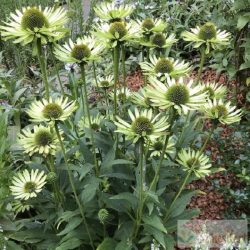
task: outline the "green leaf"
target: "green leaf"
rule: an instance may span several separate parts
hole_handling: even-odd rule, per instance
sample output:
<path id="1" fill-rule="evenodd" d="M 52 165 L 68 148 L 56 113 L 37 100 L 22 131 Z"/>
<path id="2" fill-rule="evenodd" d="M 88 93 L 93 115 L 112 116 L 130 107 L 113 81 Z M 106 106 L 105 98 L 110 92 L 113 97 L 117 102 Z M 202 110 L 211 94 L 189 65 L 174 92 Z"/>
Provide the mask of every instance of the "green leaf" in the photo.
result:
<path id="1" fill-rule="evenodd" d="M 96 250 L 110 250 L 115 249 L 115 248 L 117 244 L 117 243 L 114 239 L 110 238 L 105 238 L 102 243 L 98 246 Z"/>
<path id="2" fill-rule="evenodd" d="M 6 249 L 11 250 L 23 250 L 23 248 L 19 245 L 17 244 L 13 241 L 8 240 L 6 243 Z"/>
<path id="3" fill-rule="evenodd" d="M 89 184 L 85 185 L 84 189 L 81 194 L 81 200 L 84 202 L 82 203 L 87 203 L 91 201 L 94 197 L 96 193 L 97 188 L 98 189 L 100 181 L 97 178 L 96 181 Z"/>
<path id="4" fill-rule="evenodd" d="M 119 242 L 116 247 L 115 250 L 132 250 L 132 243 L 127 241 L 128 240 L 124 240 L 120 242 Z"/>
<path id="5" fill-rule="evenodd" d="M 250 20 L 250 16 L 241 16 L 238 18 L 237 27 L 240 31 Z"/>
<path id="6" fill-rule="evenodd" d="M 110 197 L 110 199 L 117 200 L 125 200 L 130 204 L 133 209 L 135 209 L 137 207 L 138 201 L 136 197 L 133 194 L 126 192 L 122 193 L 121 193 L 117 195 Z"/>
<path id="7" fill-rule="evenodd" d="M 79 239 L 75 238 L 70 238 L 69 240 L 64 242 L 54 250 L 64 250 L 75 249 L 81 245 L 82 243 Z"/>
<path id="8" fill-rule="evenodd" d="M 162 222 L 160 218 L 156 215 L 150 215 L 152 216 L 147 216 L 143 218 L 143 221 L 145 224 L 157 229 L 162 232 L 166 233 L 167 235 L 167 231 Z"/>
<path id="9" fill-rule="evenodd" d="M 77 171 L 80 173 L 80 177 L 79 179 L 80 181 L 93 169 L 93 165 L 89 163 L 87 163 L 83 165 L 80 170 Z"/>
<path id="10" fill-rule="evenodd" d="M 175 203 L 171 209 L 170 213 L 170 217 L 175 217 L 181 214 L 185 210 L 186 206 L 190 203 L 191 199 L 197 192 L 198 191 L 190 191 L 192 192 L 188 192 L 177 199 Z"/>
<path id="11" fill-rule="evenodd" d="M 75 217 L 71 219 L 64 229 L 65 230 L 63 230 L 59 233 L 56 235 L 60 236 L 64 235 L 70 232 L 80 225 L 82 223 L 82 219 L 79 217 Z"/>

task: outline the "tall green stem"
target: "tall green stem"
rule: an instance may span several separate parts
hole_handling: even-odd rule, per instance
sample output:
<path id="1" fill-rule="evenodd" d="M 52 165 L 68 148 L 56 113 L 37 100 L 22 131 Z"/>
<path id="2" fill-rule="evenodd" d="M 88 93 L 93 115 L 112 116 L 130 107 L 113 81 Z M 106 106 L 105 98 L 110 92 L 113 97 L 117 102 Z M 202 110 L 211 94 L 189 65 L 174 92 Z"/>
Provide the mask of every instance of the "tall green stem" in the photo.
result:
<path id="1" fill-rule="evenodd" d="M 85 227 L 90 241 L 91 246 L 93 250 L 95 249 L 92 237 L 90 233 L 86 219 L 84 212 L 84 208 L 79 199 L 77 195 L 76 188 L 74 184 L 74 183 L 71 171 L 68 164 L 68 159 L 66 153 L 66 152 L 59 130 L 57 122 L 55 124 L 55 129 L 58 139 L 60 143 L 61 148 L 63 155 L 66 167 L 67 167 L 67 171 L 71 187 L 76 201 L 80 211 L 83 221 Z"/>
<path id="2" fill-rule="evenodd" d="M 120 51 L 120 47 L 118 44 L 114 49 L 113 61 L 114 67 L 114 117 L 116 117 L 117 113 L 117 87 L 119 76 L 119 65 Z"/>
<path id="3" fill-rule="evenodd" d="M 144 190 L 145 176 L 143 164 L 144 158 L 144 139 L 140 139 L 139 144 L 140 142 L 139 159 L 140 157 L 139 163 L 140 179 L 138 184 L 139 197 L 139 201 L 137 213 L 134 229 L 134 233 L 133 237 L 136 238 L 139 230 L 142 218 L 143 209 L 144 205 Z"/>
<path id="4" fill-rule="evenodd" d="M 65 95 L 64 88 L 63 90 L 63 85 L 61 80 L 58 68 L 56 62 L 55 56 L 53 52 L 53 45 L 51 44 L 50 46 L 52 59 L 54 67 L 55 67 L 56 73 L 58 80 L 61 90 L 62 94 Z"/>
<path id="5" fill-rule="evenodd" d="M 213 133 L 214 129 L 214 126 L 210 131 L 210 132 L 205 141 L 202 147 L 198 156 L 195 161 L 194 161 L 192 166 L 188 172 L 179 190 L 171 204 L 164 218 L 164 222 L 165 221 L 168 219 L 171 212 L 171 210 L 184 189 L 186 185 L 187 184 L 190 177 L 193 172 L 195 165 L 197 161 L 197 158 L 202 154 L 205 149 L 205 148 Z"/>
<path id="6" fill-rule="evenodd" d="M 60 191 L 58 180 L 57 178 L 56 181 L 52 183 L 53 187 L 56 200 L 57 203 L 62 203 L 63 199 L 63 195 Z M 48 159 L 45 158 L 45 161 L 48 161 L 48 164 L 51 172 L 56 174 L 54 163 L 54 160 L 52 156 L 48 156 Z"/>
<path id="7" fill-rule="evenodd" d="M 99 88 L 97 79 L 96 70 L 95 62 L 93 60 L 93 67 L 94 77 L 97 88 Z"/>
<path id="8" fill-rule="evenodd" d="M 200 61 L 198 73 L 196 83 L 199 83 L 203 69 L 203 68 L 205 61 L 206 57 L 205 50 L 204 48 L 201 48 L 200 52 L 201 56 Z"/>
<path id="9" fill-rule="evenodd" d="M 80 66 L 81 70 L 81 74 L 83 83 L 83 88 L 85 103 L 86 111 L 88 120 L 90 127 L 90 133 L 92 145 L 93 154 L 95 167 L 96 176 L 99 176 L 99 170 L 98 163 L 97 159 L 96 154 L 95 142 L 93 132 L 91 126 L 92 122 L 91 121 L 90 111 L 89 106 L 87 94 L 87 89 L 85 75 L 85 68 L 84 64 L 81 64 Z"/>
<path id="10" fill-rule="evenodd" d="M 152 182 L 151 183 L 150 188 L 151 192 L 152 190 L 156 190 L 156 186 L 159 178 L 160 170 L 161 169 L 165 154 L 169 139 L 171 135 L 171 130 L 174 122 L 175 116 L 175 111 L 173 108 L 172 112 L 173 112 L 171 116 L 170 121 L 169 134 L 167 135 L 166 136 L 164 144 L 160 158 L 160 161 L 155 172 L 155 174 Z"/>
<path id="11" fill-rule="evenodd" d="M 47 73 L 46 68 L 46 63 L 45 58 L 42 52 L 42 48 L 41 39 L 37 39 L 37 44 L 36 42 L 37 48 L 37 54 L 41 70 L 43 82 L 44 82 L 45 90 L 45 96 L 48 101 L 49 101 L 49 86 Z"/>
<path id="12" fill-rule="evenodd" d="M 125 95 L 126 83 L 126 72 L 125 57 L 125 47 L 123 44 L 122 49 L 122 67 L 123 79 L 124 93 Z"/>

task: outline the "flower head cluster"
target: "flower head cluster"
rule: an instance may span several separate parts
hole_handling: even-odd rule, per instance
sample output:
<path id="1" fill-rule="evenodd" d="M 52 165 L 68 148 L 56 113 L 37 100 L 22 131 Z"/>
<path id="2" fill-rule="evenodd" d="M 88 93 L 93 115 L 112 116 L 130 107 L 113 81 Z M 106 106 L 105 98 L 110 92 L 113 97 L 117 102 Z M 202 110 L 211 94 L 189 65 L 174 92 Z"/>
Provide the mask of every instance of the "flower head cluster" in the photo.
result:
<path id="1" fill-rule="evenodd" d="M 94 8 L 96 14 L 103 20 L 107 21 L 111 23 L 114 22 L 121 21 L 126 17 L 130 15 L 133 11 L 133 10 L 132 6 L 126 5 L 120 5 L 118 8 L 115 3 L 103 3 L 98 6 Z"/>
<path id="2" fill-rule="evenodd" d="M 34 170 L 32 169 L 30 173 L 27 169 L 22 172 L 18 173 L 17 176 L 14 176 L 12 181 L 12 185 L 10 187 L 11 190 L 16 199 L 21 199 L 28 200 L 29 198 L 36 197 L 38 193 L 42 191 L 42 187 L 46 184 L 46 176 L 43 171 L 39 171 L 38 169 Z"/>
<path id="3" fill-rule="evenodd" d="M 161 78 L 159 79 L 161 80 L 165 80 L 168 76 L 173 78 L 177 78 L 185 75 L 189 72 L 191 68 L 189 64 L 182 61 L 176 60 L 176 61 L 172 58 L 163 58 L 165 57 L 158 58 L 154 55 L 153 55 L 151 56 L 150 57 L 150 62 L 144 62 L 140 63 L 140 66 L 147 76 L 148 75 Z"/>
<path id="4" fill-rule="evenodd" d="M 131 101 L 135 104 L 139 105 L 139 106 L 147 108 L 151 107 L 151 103 L 146 91 L 145 88 L 141 88 L 138 92 L 133 92 L 131 97 Z"/>
<path id="5" fill-rule="evenodd" d="M 98 59 L 98 58 L 104 47 L 100 44 L 98 44 L 94 38 L 89 36 L 85 36 L 87 37 L 78 38 L 75 43 L 70 39 L 69 41 L 62 46 L 58 45 L 55 49 L 54 53 L 57 58 L 61 61 L 71 63 L 77 63 L 79 64 Z"/>
<path id="6" fill-rule="evenodd" d="M 178 162 L 183 166 L 183 170 L 192 172 L 199 178 L 205 177 L 205 176 L 210 174 L 211 172 L 210 167 L 211 169 L 211 164 L 209 163 L 209 159 L 206 155 L 202 154 L 201 153 L 200 151 L 196 151 L 189 148 L 187 149 L 182 149 L 182 150 L 178 155 L 178 157 L 177 162 Z"/>
<path id="7" fill-rule="evenodd" d="M 25 7 L 21 10 L 16 10 L 16 13 L 11 13 L 10 23 L 5 22 L 5 26 L 0 26 L 1 34 L 5 39 L 14 39 L 14 43 L 20 43 L 24 45 L 40 39 L 42 44 L 46 44 L 48 41 L 52 42 L 59 39 L 64 36 L 67 31 L 64 26 L 67 22 L 67 18 L 66 11 L 62 8 L 50 8 L 46 7 L 44 10 L 40 7 Z"/>
<path id="8" fill-rule="evenodd" d="M 228 89 L 224 86 L 214 82 L 213 83 L 209 83 L 201 84 L 202 91 L 207 93 L 208 97 L 210 100 L 217 99 L 223 99 L 225 97 L 227 90 Z"/>
<path id="9" fill-rule="evenodd" d="M 165 139 L 164 137 L 160 137 L 150 142 L 149 147 L 150 155 L 151 159 L 153 157 L 160 157 L 163 152 Z M 175 142 L 174 137 L 170 137 L 168 141 L 168 143 L 166 149 L 164 153 L 164 158 L 167 158 L 167 154 L 174 154 L 175 152 Z"/>
<path id="10" fill-rule="evenodd" d="M 108 45 L 112 47 L 116 47 L 117 45 L 136 38 L 138 35 L 138 26 L 134 25 L 132 24 L 134 23 L 127 23 L 123 21 L 116 21 L 109 24 L 108 23 L 104 23 L 100 25 L 98 25 L 95 32 L 96 36 L 107 41 Z"/>
<path id="11" fill-rule="evenodd" d="M 129 100 L 132 94 L 130 90 L 128 90 L 130 89 L 126 87 L 122 87 L 118 89 L 117 90 L 117 94 L 116 92 L 118 102 L 123 103 L 128 100 Z M 110 92 L 109 95 L 112 100 L 114 100 L 114 92 Z"/>
<path id="12" fill-rule="evenodd" d="M 147 38 L 140 39 L 139 42 L 142 46 L 159 49 L 165 49 L 172 46 L 177 40 L 176 38 L 175 40 L 175 35 L 173 34 L 171 34 L 168 36 L 165 34 L 161 32 L 157 32 L 159 33 L 155 33 L 150 36 L 149 39 Z"/>
<path id="13" fill-rule="evenodd" d="M 103 89 L 107 89 L 113 86 L 114 84 L 114 79 L 112 75 L 111 75 L 104 77 L 100 77 L 97 79 L 97 83 L 98 87 Z"/>
<path id="14" fill-rule="evenodd" d="M 95 116 L 91 116 L 90 119 L 90 124 L 89 121 L 88 117 L 84 117 L 79 121 L 78 125 L 81 131 L 82 130 L 85 128 L 88 128 L 93 130 L 96 131 L 100 130 L 104 117 L 99 114 Z"/>
<path id="15" fill-rule="evenodd" d="M 152 35 L 154 33 L 158 33 L 162 32 L 166 29 L 167 25 L 165 22 L 159 19 L 146 18 L 143 20 L 138 20 L 137 23 L 138 24 L 140 28 L 140 33 L 141 31 L 142 35 L 147 37 L 148 36 Z"/>
<path id="16" fill-rule="evenodd" d="M 44 156 L 49 155 L 55 155 L 56 152 L 59 146 L 59 141 L 57 137 L 56 132 L 51 128 L 40 125 L 38 126 L 34 126 L 33 131 L 28 127 L 23 129 L 21 134 L 19 136 L 19 144 L 24 148 L 25 152 L 29 154 L 30 156 L 36 153 L 37 153 Z"/>
<path id="17" fill-rule="evenodd" d="M 68 100 L 67 96 L 66 98 L 61 97 L 54 99 L 54 101 L 51 97 L 48 102 L 46 99 L 39 100 L 41 101 L 36 101 L 32 103 L 27 112 L 34 122 L 56 121 L 63 121 L 67 119 L 77 108 L 76 103 L 75 101 L 68 101 Z"/>
<path id="18" fill-rule="evenodd" d="M 182 113 L 186 114 L 188 110 L 200 109 L 201 105 L 205 104 L 206 98 L 206 93 L 202 93 L 200 86 L 193 86 L 193 83 L 191 79 L 186 85 L 181 77 L 179 80 L 170 79 L 168 76 L 167 79 L 167 84 L 163 84 L 163 83 L 154 78 L 150 78 L 151 85 L 147 87 L 147 94 L 151 101 L 153 106 L 158 107 L 162 109 L 167 109 L 171 107 L 177 110 L 180 115 Z"/>
<path id="19" fill-rule="evenodd" d="M 167 117 L 164 117 L 164 116 L 160 118 L 161 114 L 159 113 L 158 115 L 154 116 L 153 117 L 153 113 L 152 109 L 139 111 L 136 107 L 134 113 L 130 110 L 128 110 L 128 112 L 131 122 L 129 123 L 119 117 L 117 117 L 117 122 L 114 123 L 118 126 L 116 132 L 123 133 L 121 134 L 127 135 L 126 136 L 128 140 L 132 139 L 134 143 L 138 141 L 140 138 L 147 139 L 151 140 L 151 141 L 161 136 L 162 136 L 169 126 L 167 122 Z"/>
<path id="20" fill-rule="evenodd" d="M 231 106 L 231 104 L 230 102 L 226 102 L 226 104 L 223 100 L 219 99 L 219 100 L 214 99 L 212 100 L 208 100 L 208 101 L 204 106 L 204 112 L 206 117 L 210 119 L 216 121 L 214 122 L 219 122 L 223 124 L 229 124 L 237 122 L 239 122 L 241 118 L 242 112 L 239 108 L 238 111 L 235 106 Z"/>
<path id="21" fill-rule="evenodd" d="M 223 45 L 228 45 L 230 37 L 230 34 L 227 32 L 218 30 L 216 26 L 212 23 L 208 22 L 203 25 L 199 27 L 198 25 L 196 28 L 191 28 L 191 32 L 185 31 L 182 34 L 184 40 L 192 43 L 194 48 L 198 48 L 203 45 L 205 46 L 205 53 L 208 54 L 211 50 L 212 49 L 220 49 Z"/>

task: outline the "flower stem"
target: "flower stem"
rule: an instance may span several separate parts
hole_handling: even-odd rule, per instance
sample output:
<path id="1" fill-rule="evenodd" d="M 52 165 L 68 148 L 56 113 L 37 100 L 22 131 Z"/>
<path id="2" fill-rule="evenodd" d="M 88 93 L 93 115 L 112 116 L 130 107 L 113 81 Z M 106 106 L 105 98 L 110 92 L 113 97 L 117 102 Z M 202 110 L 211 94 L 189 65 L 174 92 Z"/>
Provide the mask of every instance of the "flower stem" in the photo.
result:
<path id="1" fill-rule="evenodd" d="M 63 90 L 63 85 L 61 80 L 58 68 L 56 63 L 55 56 L 53 52 L 53 48 L 52 43 L 50 46 L 52 59 L 54 67 L 55 67 L 56 73 L 59 83 L 61 89 L 62 95 L 65 95 L 64 88 Z"/>
<path id="2" fill-rule="evenodd" d="M 203 69 L 203 67 L 205 62 L 206 56 L 204 47 L 203 49 L 202 47 L 200 51 L 201 57 L 199 67 L 198 73 L 196 81 L 196 84 L 199 83 Z"/>
<path id="3" fill-rule="evenodd" d="M 123 44 L 121 52 L 122 54 L 122 66 L 123 80 L 124 89 L 124 93 L 125 95 L 126 85 L 126 72 L 125 57 L 125 47 Z"/>
<path id="4" fill-rule="evenodd" d="M 114 116 L 116 120 L 117 110 L 117 87 L 119 75 L 119 65 L 120 51 L 120 47 L 118 44 L 114 49 L 113 61 L 114 67 Z"/>
<path id="5" fill-rule="evenodd" d="M 170 213 L 171 213 L 171 209 L 172 209 L 175 203 L 181 194 L 189 180 L 190 176 L 191 175 L 196 164 L 197 158 L 202 154 L 205 149 L 205 148 L 213 133 L 214 129 L 214 127 L 210 130 L 209 134 L 206 139 L 202 147 L 198 156 L 191 167 L 186 176 L 179 190 L 171 204 L 164 218 L 165 223 L 169 217 Z"/>
<path id="6" fill-rule="evenodd" d="M 54 192 L 56 200 L 56 201 L 58 204 L 62 203 L 63 199 L 63 193 L 60 192 L 59 183 L 58 184 L 58 179 L 52 184 L 53 186 Z M 52 156 L 49 156 L 48 159 L 48 164 L 51 172 L 52 172 L 56 173 L 54 164 L 54 160 Z M 45 160 L 47 160 L 46 157 Z"/>
<path id="7" fill-rule="evenodd" d="M 96 70 L 95 62 L 93 60 L 93 70 L 95 82 L 98 89 L 99 89 L 98 83 L 97 79 Z"/>
<path id="8" fill-rule="evenodd" d="M 152 183 L 151 181 L 150 190 L 153 191 L 151 190 L 155 191 L 156 189 L 157 182 L 159 178 L 160 170 L 161 169 L 164 158 L 164 157 L 168 143 L 169 139 L 171 135 L 171 130 L 174 122 L 175 116 L 175 111 L 173 108 L 172 112 L 173 111 L 172 115 L 170 119 L 170 124 L 169 131 L 170 131 L 168 135 L 167 133 L 165 140 L 161 155 L 159 164 L 155 172 L 155 173 Z"/>
<path id="9" fill-rule="evenodd" d="M 143 209 L 144 205 L 144 190 L 145 176 L 143 164 L 144 158 L 144 139 L 140 139 L 139 143 L 140 148 L 139 155 L 139 163 L 140 179 L 138 184 L 139 198 L 139 202 L 138 207 L 137 214 L 135 222 L 134 233 L 134 238 L 136 238 L 139 230 L 142 218 Z"/>
<path id="10" fill-rule="evenodd" d="M 44 82 L 45 90 L 45 96 L 48 101 L 49 101 L 49 86 L 47 73 L 46 68 L 46 63 L 45 58 L 42 52 L 42 48 L 41 39 L 37 39 L 37 44 L 36 42 L 37 48 L 37 55 L 39 62 L 41 70 L 43 82 Z"/>
<path id="11" fill-rule="evenodd" d="M 85 103 L 86 112 L 88 119 L 88 121 L 90 125 L 90 133 L 92 145 L 94 159 L 95 169 L 96 176 L 99 176 L 99 170 L 98 163 L 97 159 L 96 154 L 95 142 L 93 132 L 91 126 L 91 121 L 89 105 L 88 101 L 87 92 L 86 82 L 85 75 L 85 68 L 84 64 L 81 64 L 80 66 L 81 70 L 81 74 L 83 83 L 83 88 Z"/>
<path id="12" fill-rule="evenodd" d="M 61 148 L 63 155 L 66 167 L 67 167 L 67 171 L 71 187 L 74 194 L 75 199 L 79 208 L 81 215 L 83 219 L 83 222 L 87 232 L 90 242 L 91 246 L 93 250 L 95 249 L 93 242 L 93 240 L 89 230 L 85 215 L 84 214 L 84 208 L 79 199 L 77 195 L 76 188 L 74 184 L 74 183 L 71 171 L 68 164 L 68 159 L 67 157 L 65 148 L 63 143 L 62 140 L 59 130 L 57 122 L 55 122 L 55 129 L 58 139 L 60 143 Z"/>

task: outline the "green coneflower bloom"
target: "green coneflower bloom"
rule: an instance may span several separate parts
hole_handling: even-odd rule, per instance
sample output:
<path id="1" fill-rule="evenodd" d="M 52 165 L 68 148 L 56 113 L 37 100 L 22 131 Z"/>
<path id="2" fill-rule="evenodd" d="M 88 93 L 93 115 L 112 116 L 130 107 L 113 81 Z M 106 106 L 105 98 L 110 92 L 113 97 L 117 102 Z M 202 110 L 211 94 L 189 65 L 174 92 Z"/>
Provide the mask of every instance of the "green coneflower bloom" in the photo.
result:
<path id="1" fill-rule="evenodd" d="M 20 200 L 16 200 L 11 203 L 12 209 L 12 211 L 16 213 L 16 214 L 26 212 L 24 211 L 29 211 L 32 207 L 33 209 L 33 206 L 24 202 L 25 201 Z"/>
<path id="2" fill-rule="evenodd" d="M 112 75 L 110 75 L 106 77 L 99 77 L 97 80 L 97 84 L 99 88 L 107 89 L 114 85 L 114 79 Z"/>
<path id="3" fill-rule="evenodd" d="M 176 35 L 172 34 L 168 37 L 163 33 L 156 33 L 152 35 L 151 35 L 148 41 L 142 39 L 138 40 L 139 43 L 144 46 L 153 48 L 164 49 L 169 47 L 173 45 L 177 40 L 176 38 L 175 40 L 175 36 Z"/>
<path id="4" fill-rule="evenodd" d="M 116 21 L 108 25 L 107 23 L 100 25 L 96 27 L 96 33 L 95 31 L 96 36 L 100 38 L 105 40 L 109 46 L 114 47 L 118 46 L 117 45 L 117 44 L 122 43 L 135 39 L 138 35 L 138 26 L 131 23 L 127 23 L 120 21 Z"/>
<path id="5" fill-rule="evenodd" d="M 164 137 L 160 137 L 150 142 L 149 147 L 150 154 L 150 158 L 156 157 L 160 157 L 162 153 L 164 147 L 165 139 Z M 164 153 L 164 158 L 167 158 L 167 154 L 174 154 L 175 152 L 175 141 L 173 137 L 170 137 L 168 141 L 168 143 L 166 149 Z"/>
<path id="6" fill-rule="evenodd" d="M 126 5 L 121 5 L 118 7 L 114 4 L 116 3 L 103 3 L 96 7 L 94 7 L 94 9 L 96 13 L 101 19 L 109 21 L 109 22 L 122 21 L 122 19 L 130 15 L 133 11 L 133 10 L 132 6 Z"/>
<path id="7" fill-rule="evenodd" d="M 34 170 L 32 168 L 31 173 L 30 173 L 27 169 L 22 172 L 18 173 L 17 176 L 14 176 L 12 182 L 12 186 L 11 184 L 10 189 L 15 199 L 22 199 L 27 200 L 30 198 L 36 197 L 38 193 L 42 191 L 42 187 L 46 184 L 46 174 L 44 174 L 44 171 L 38 171 L 38 169 Z"/>
<path id="8" fill-rule="evenodd" d="M 132 94 L 130 90 L 126 87 L 124 87 L 126 88 L 122 87 L 118 89 L 117 90 L 117 101 L 120 101 L 118 102 L 123 103 L 131 98 Z M 113 100 L 114 100 L 114 92 L 110 92 L 109 95 L 110 99 Z"/>
<path id="9" fill-rule="evenodd" d="M 99 114 L 95 116 L 92 116 L 90 117 L 91 123 L 90 125 L 88 118 L 89 117 L 85 117 L 81 118 L 81 119 L 78 124 L 79 129 L 82 130 L 85 128 L 88 128 L 93 130 L 96 131 L 100 130 L 101 128 L 102 123 L 104 119 L 104 117 Z"/>
<path id="10" fill-rule="evenodd" d="M 153 111 L 151 109 L 138 111 L 137 107 L 136 109 L 135 107 L 134 115 L 131 110 L 128 110 L 128 113 L 131 120 L 130 124 L 119 117 L 117 117 L 117 122 L 115 122 L 117 129 L 115 132 L 121 133 L 125 135 L 126 135 L 127 140 L 131 140 L 132 139 L 134 143 L 138 141 L 141 137 L 142 138 L 150 140 L 153 140 L 161 136 L 162 136 L 169 126 L 167 122 L 167 117 L 161 117 L 160 119 L 161 114 L 160 113 L 154 117 L 153 115 Z"/>
<path id="11" fill-rule="evenodd" d="M 172 58 L 166 58 L 162 57 L 158 58 L 154 55 L 153 55 L 148 58 L 150 58 L 150 62 L 144 62 L 140 63 L 140 65 L 144 73 L 147 75 L 158 77 L 162 80 L 165 80 L 167 76 L 175 78 L 186 75 L 190 70 L 191 68 L 189 64 L 182 61 L 176 60 L 176 61 Z"/>
<path id="12" fill-rule="evenodd" d="M 236 106 L 231 106 L 231 103 L 229 102 L 225 103 L 223 100 L 219 99 L 219 100 L 214 99 L 212 100 L 208 100 L 208 101 L 204 106 L 204 113 L 206 117 L 212 120 L 214 120 L 223 124 L 229 124 L 237 122 L 239 122 L 241 118 L 242 112 L 240 109 L 237 110 Z"/>
<path id="13" fill-rule="evenodd" d="M 196 151 L 189 148 L 187 149 L 182 149 L 178 156 L 177 162 L 181 164 L 183 166 L 183 170 L 186 171 L 191 171 L 199 178 L 205 177 L 205 176 L 210 174 L 211 172 L 210 168 L 211 168 L 212 165 L 209 163 L 209 159 L 208 156 L 205 155 L 200 153 L 200 151 Z"/>
<path id="14" fill-rule="evenodd" d="M 30 128 L 24 128 L 19 136 L 19 140 L 18 141 L 20 145 L 24 148 L 25 152 L 29 154 L 30 156 L 36 153 L 46 156 L 47 155 L 55 155 L 56 152 L 59 146 L 59 141 L 55 132 L 52 128 L 40 125 L 38 126 L 34 126 L 33 132 Z M 62 134 L 61 130 L 60 133 Z"/>
<path id="15" fill-rule="evenodd" d="M 146 92 L 145 89 L 141 88 L 138 92 L 133 92 L 131 97 L 131 101 L 135 104 L 139 105 L 139 106 L 147 108 L 151 107 L 151 103 L 149 97 L 148 97 Z"/>
<path id="16" fill-rule="evenodd" d="M 142 35 L 151 35 L 153 33 L 158 33 L 162 32 L 166 29 L 167 25 L 166 23 L 159 19 L 146 18 L 143 20 L 138 20 L 137 23 L 138 24 L 140 28 L 140 33 L 141 31 Z"/>
<path id="17" fill-rule="evenodd" d="M 193 86 L 193 82 L 191 79 L 186 85 L 181 77 L 179 80 L 170 79 L 168 76 L 167 78 L 167 84 L 163 84 L 163 83 L 154 78 L 149 78 L 150 85 L 147 86 L 146 91 L 147 89 L 147 94 L 151 101 L 153 106 L 159 107 L 161 109 L 167 109 L 171 107 L 175 108 L 180 115 L 182 112 L 185 114 L 190 110 L 199 110 L 203 104 L 205 104 L 207 96 L 206 93 L 202 93 L 200 86 Z"/>
<path id="18" fill-rule="evenodd" d="M 86 36 L 81 38 L 77 38 L 76 42 L 74 43 L 71 39 L 62 46 L 58 44 L 55 48 L 54 53 L 58 60 L 69 63 L 76 63 L 80 64 L 89 62 L 90 61 L 96 60 L 100 57 L 98 56 L 103 52 L 104 46 L 102 45 L 97 43 L 95 39 L 89 36 Z"/>
<path id="19" fill-rule="evenodd" d="M 208 98 L 212 100 L 215 98 L 216 99 L 223 99 L 225 97 L 227 90 L 228 89 L 224 86 L 220 84 L 213 82 L 214 83 L 210 83 L 200 84 L 201 87 L 203 92 L 207 92 Z"/>
<path id="20" fill-rule="evenodd" d="M 33 122 L 55 121 L 63 121 L 67 119 L 77 108 L 76 102 L 74 101 L 69 101 L 68 103 L 68 99 L 67 97 L 65 98 L 61 97 L 54 99 L 54 101 L 51 97 L 48 102 L 46 99 L 39 100 L 41 101 L 36 101 L 32 103 L 27 111 L 27 113 L 31 118 Z"/>
<path id="21" fill-rule="evenodd" d="M 196 28 L 191 28 L 191 32 L 185 31 L 181 34 L 184 40 L 192 43 L 194 48 L 198 48 L 203 45 L 207 46 L 206 47 L 205 53 L 207 54 L 209 53 L 211 49 L 219 49 L 223 46 L 228 45 L 230 37 L 230 33 L 223 31 L 218 30 L 216 26 L 212 23 L 208 22 L 203 25 L 199 27 L 198 25 Z"/>
<path id="22" fill-rule="evenodd" d="M 13 43 L 21 43 L 23 46 L 34 41 L 37 39 L 41 39 L 41 43 L 45 45 L 48 41 L 51 42 L 60 39 L 66 32 L 64 26 L 68 20 L 66 12 L 63 8 L 50 8 L 46 7 L 43 11 L 40 5 L 39 7 L 25 7 L 21 10 L 16 10 L 16 13 L 11 13 L 10 23 L 5 22 L 5 26 L 0 26 L 1 34 L 6 40 L 11 39 L 15 39 Z"/>

